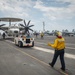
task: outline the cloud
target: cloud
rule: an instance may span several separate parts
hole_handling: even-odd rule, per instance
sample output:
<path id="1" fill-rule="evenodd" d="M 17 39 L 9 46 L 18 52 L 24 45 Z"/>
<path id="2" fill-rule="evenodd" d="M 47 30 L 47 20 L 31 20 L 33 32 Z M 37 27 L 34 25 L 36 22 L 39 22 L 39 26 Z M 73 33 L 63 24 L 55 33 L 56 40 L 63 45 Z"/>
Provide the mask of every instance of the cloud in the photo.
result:
<path id="1" fill-rule="evenodd" d="M 25 18 L 28 18 L 29 17 L 29 13 L 27 12 L 29 12 L 31 7 L 32 7 L 33 3 L 31 0 L 0 0 L 0 12 L 4 13 L 3 14 L 3 16 L 11 16 L 9 17 L 13 16 Z"/>
<path id="2" fill-rule="evenodd" d="M 74 2 L 75 4 L 75 0 L 55 0 L 59 2 L 65 2 L 63 3 L 68 2 L 69 2 L 73 4 Z"/>
<path id="3" fill-rule="evenodd" d="M 56 1 L 65 2 L 63 3 L 67 2 L 71 3 L 65 7 L 64 6 L 62 7 L 57 7 L 47 6 L 46 7 L 42 1 L 36 1 L 36 3 L 34 7 L 35 8 L 43 12 L 43 16 L 47 17 L 52 20 L 61 19 L 65 19 L 63 18 L 70 19 L 74 17 L 75 17 L 75 7 L 74 9 L 75 5 L 75 1 L 74 0 L 70 1 L 72 0 L 65 0 L 67 1 L 63 0 L 58 0 Z"/>

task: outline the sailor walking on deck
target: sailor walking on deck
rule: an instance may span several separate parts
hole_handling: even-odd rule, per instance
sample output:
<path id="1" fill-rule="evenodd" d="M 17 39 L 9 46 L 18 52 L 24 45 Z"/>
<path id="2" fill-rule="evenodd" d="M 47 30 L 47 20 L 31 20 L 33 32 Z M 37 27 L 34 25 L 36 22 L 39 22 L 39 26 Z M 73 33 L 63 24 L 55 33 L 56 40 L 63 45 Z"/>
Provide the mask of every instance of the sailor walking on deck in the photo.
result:
<path id="1" fill-rule="evenodd" d="M 50 46 L 54 48 L 55 50 L 54 56 L 52 62 L 48 64 L 52 67 L 54 67 L 55 64 L 58 57 L 59 56 L 60 56 L 61 68 L 61 70 L 65 71 L 65 67 L 64 54 L 65 50 L 64 52 L 65 46 L 65 40 L 62 36 L 62 33 L 60 32 L 56 32 L 57 39 L 56 37 L 54 44 L 48 43 L 48 46 Z"/>

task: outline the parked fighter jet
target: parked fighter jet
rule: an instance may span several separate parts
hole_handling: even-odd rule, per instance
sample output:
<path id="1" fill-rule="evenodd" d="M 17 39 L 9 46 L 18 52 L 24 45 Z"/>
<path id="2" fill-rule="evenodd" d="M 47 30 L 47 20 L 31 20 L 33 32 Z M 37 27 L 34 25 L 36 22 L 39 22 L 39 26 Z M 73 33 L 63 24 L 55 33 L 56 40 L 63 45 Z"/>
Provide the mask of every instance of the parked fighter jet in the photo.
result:
<path id="1" fill-rule="evenodd" d="M 74 32 L 63 32 L 63 34 L 62 32 L 63 36 L 74 36 L 75 34 Z"/>

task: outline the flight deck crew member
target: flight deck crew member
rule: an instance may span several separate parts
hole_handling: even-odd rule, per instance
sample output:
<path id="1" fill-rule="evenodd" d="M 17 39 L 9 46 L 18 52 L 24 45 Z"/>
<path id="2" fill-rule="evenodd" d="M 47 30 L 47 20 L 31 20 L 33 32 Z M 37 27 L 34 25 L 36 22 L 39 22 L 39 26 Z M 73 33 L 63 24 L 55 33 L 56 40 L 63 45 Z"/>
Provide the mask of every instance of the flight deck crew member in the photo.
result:
<path id="1" fill-rule="evenodd" d="M 39 35 L 41 35 L 41 39 L 43 39 L 44 33 L 43 32 Z"/>
<path id="2" fill-rule="evenodd" d="M 61 68 L 60 69 L 64 71 L 65 71 L 65 67 L 64 54 L 65 44 L 65 40 L 62 36 L 62 33 L 60 32 L 56 32 L 57 39 L 56 37 L 54 44 L 48 43 L 48 46 L 50 46 L 54 48 L 55 50 L 54 56 L 52 62 L 48 64 L 52 67 L 55 65 L 55 64 L 58 57 L 59 56 L 60 56 Z"/>
<path id="3" fill-rule="evenodd" d="M 3 39 L 5 39 L 5 35 L 6 36 L 4 32 L 3 33 L 2 37 L 3 35 Z"/>

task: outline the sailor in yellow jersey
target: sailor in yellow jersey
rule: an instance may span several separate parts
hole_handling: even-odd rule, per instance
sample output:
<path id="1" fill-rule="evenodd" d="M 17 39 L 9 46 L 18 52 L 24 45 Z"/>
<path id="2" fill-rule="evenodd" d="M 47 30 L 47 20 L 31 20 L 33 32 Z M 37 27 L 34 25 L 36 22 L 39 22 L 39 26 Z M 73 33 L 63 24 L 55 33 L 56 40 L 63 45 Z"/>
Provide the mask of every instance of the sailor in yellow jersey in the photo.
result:
<path id="1" fill-rule="evenodd" d="M 56 37 L 54 44 L 48 43 L 48 46 L 50 46 L 54 48 L 55 50 L 54 56 L 52 62 L 48 64 L 52 67 L 55 65 L 55 64 L 58 57 L 59 56 L 60 56 L 61 68 L 61 70 L 65 71 L 65 67 L 64 54 L 65 44 L 65 40 L 62 36 L 62 33 L 60 32 L 56 32 L 57 39 Z"/>

